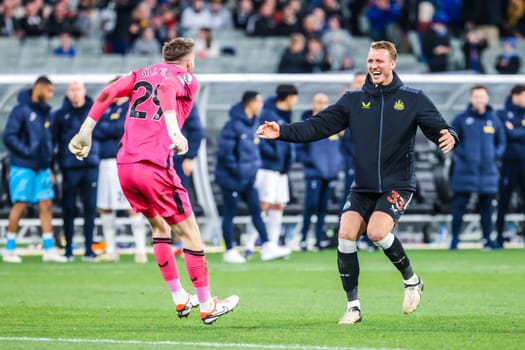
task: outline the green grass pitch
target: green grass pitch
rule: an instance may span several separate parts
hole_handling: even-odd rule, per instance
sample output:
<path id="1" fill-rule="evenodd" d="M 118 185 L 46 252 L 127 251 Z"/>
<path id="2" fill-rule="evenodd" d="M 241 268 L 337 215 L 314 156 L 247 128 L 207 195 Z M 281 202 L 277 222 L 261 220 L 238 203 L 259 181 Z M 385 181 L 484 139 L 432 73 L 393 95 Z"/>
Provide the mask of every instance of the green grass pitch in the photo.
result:
<path id="1" fill-rule="evenodd" d="M 84 263 L 79 261 L 68 264 L 43 264 L 39 257 L 26 257 L 21 265 L 0 264 L 0 349 L 111 349 L 315 349 L 319 350 L 370 349 L 525 349 L 525 253 L 523 249 L 495 251 L 463 250 L 454 252 L 435 250 L 412 250 L 408 252 L 415 269 L 426 282 L 421 307 L 412 315 L 402 315 L 401 308 L 403 290 L 400 275 L 381 252 L 360 252 L 360 295 L 364 321 L 355 325 L 337 325 L 346 305 L 336 266 L 336 252 L 332 250 L 315 253 L 294 253 L 289 260 L 261 262 L 257 253 L 247 265 L 231 265 L 223 263 L 221 254 L 208 254 L 208 265 L 213 294 L 222 297 L 232 294 L 240 295 L 240 303 L 236 310 L 210 326 L 203 325 L 195 309 L 187 319 L 177 319 L 170 296 L 151 255 L 147 265 L 133 264 L 131 256 L 123 256 L 119 263 Z M 177 258 L 184 286 L 191 291 L 183 262 Z"/>

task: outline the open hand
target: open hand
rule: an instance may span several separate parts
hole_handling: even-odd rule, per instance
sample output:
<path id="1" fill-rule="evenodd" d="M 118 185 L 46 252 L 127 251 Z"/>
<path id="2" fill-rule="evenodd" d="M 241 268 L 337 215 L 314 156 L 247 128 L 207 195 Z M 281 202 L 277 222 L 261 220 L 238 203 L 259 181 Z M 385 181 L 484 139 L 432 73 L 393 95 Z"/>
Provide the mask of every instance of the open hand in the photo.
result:
<path id="1" fill-rule="evenodd" d="M 275 139 L 279 137 L 280 135 L 280 125 L 275 122 L 271 122 L 265 121 L 264 124 L 260 125 L 257 130 L 256 132 L 259 137 L 265 139 Z"/>
<path id="2" fill-rule="evenodd" d="M 439 147 L 445 154 L 449 152 L 455 147 L 456 141 L 455 139 L 450 133 L 447 129 L 443 129 L 439 131 L 442 136 L 439 139 Z"/>

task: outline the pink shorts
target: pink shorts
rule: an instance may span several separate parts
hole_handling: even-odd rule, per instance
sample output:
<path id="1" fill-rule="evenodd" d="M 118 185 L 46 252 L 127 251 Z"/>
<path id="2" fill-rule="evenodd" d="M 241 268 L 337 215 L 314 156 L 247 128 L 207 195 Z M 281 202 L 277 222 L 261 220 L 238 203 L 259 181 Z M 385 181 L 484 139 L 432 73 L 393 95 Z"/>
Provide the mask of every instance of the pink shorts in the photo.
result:
<path id="1" fill-rule="evenodd" d="M 173 169 L 167 169 L 151 163 L 145 162 L 138 162 L 140 163 L 118 164 L 118 174 L 121 186 L 125 196 L 134 210 L 143 214 L 149 219 L 158 215 L 164 218 L 169 225 L 180 223 L 189 217 L 192 213 L 192 209 L 187 192 L 182 186 L 179 178 Z"/>

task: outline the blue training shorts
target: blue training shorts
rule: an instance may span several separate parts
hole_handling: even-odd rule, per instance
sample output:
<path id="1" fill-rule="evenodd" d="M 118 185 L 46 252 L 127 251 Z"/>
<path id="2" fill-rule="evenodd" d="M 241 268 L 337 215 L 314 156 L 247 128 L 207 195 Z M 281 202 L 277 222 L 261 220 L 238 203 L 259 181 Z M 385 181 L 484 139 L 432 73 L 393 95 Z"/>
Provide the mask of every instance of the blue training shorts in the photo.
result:
<path id="1" fill-rule="evenodd" d="M 12 203 L 20 202 L 37 203 L 44 200 L 53 200 L 55 196 L 52 182 L 50 169 L 34 170 L 33 169 L 10 165 L 9 182 L 9 186 L 11 199 Z"/>

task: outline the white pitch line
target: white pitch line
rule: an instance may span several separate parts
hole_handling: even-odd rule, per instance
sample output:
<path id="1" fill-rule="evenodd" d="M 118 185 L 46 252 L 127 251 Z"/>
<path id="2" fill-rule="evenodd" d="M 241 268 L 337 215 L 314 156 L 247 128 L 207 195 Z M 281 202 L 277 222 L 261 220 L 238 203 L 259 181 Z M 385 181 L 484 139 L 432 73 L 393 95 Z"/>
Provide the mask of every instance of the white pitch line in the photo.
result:
<path id="1" fill-rule="evenodd" d="M 79 343 L 112 344 L 143 345 L 162 346 L 166 345 L 173 346 L 182 346 L 222 348 L 231 348 L 262 349 L 282 349 L 305 350 L 375 350 L 386 349 L 384 348 L 370 348 L 338 347 L 307 345 L 288 345 L 266 344 L 234 343 L 191 342 L 177 341 L 155 341 L 133 340 L 98 339 L 64 338 L 30 337 L 0 337 L 0 341 L 39 342 Z"/>

